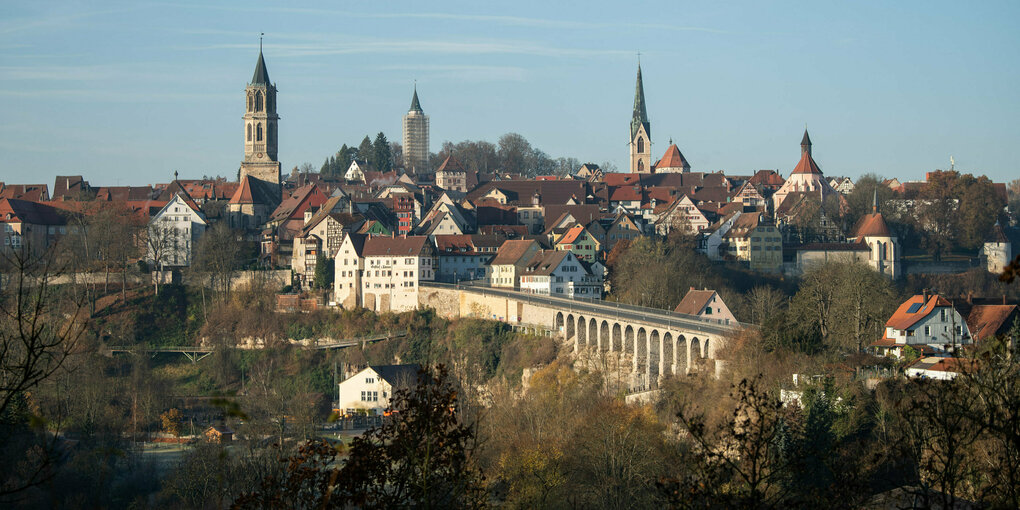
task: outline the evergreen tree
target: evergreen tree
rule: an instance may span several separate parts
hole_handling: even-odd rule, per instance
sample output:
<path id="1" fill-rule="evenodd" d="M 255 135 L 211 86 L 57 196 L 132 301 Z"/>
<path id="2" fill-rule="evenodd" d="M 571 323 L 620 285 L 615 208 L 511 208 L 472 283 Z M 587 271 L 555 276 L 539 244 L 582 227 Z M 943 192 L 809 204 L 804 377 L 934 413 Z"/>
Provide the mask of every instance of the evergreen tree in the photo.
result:
<path id="1" fill-rule="evenodd" d="M 364 160 L 374 165 L 374 148 L 371 139 L 366 135 L 359 146 L 357 150 L 356 158 L 360 160 Z"/>
<path id="2" fill-rule="evenodd" d="M 376 137 L 373 146 L 374 157 L 373 162 L 377 170 L 383 172 L 391 170 L 393 166 L 392 153 L 391 155 L 390 145 L 384 133 L 383 132 L 379 132 Z"/>

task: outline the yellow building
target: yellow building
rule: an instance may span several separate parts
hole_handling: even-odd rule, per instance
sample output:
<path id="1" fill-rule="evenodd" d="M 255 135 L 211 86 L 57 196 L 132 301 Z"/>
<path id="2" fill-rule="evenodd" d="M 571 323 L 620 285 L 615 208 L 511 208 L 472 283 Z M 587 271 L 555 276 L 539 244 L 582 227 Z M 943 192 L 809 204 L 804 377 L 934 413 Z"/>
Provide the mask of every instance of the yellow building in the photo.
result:
<path id="1" fill-rule="evenodd" d="M 724 241 L 728 243 L 726 250 L 727 258 L 747 262 L 752 270 L 764 272 L 779 272 L 782 268 L 782 235 L 774 224 L 763 219 L 761 213 L 746 213 L 741 215 L 734 221 L 733 225 L 723 237 Z"/>

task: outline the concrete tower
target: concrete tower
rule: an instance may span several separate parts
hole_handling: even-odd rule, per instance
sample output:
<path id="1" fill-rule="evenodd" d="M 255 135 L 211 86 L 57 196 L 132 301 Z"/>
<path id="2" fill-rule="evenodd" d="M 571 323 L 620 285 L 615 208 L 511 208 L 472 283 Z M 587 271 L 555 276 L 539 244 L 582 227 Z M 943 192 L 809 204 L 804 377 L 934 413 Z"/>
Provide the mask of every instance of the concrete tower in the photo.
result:
<path id="1" fill-rule="evenodd" d="M 240 169 L 240 180 L 250 176 L 266 183 L 274 185 L 278 191 L 281 180 L 281 165 L 278 159 L 278 139 L 277 90 L 270 80 L 263 56 L 260 42 L 260 50 L 253 78 L 246 88 L 246 112 L 243 117 L 244 123 L 245 156 Z"/>
<path id="2" fill-rule="evenodd" d="M 403 162 L 406 172 L 412 174 L 426 172 L 429 153 L 429 117 L 425 115 L 420 105 L 415 86 L 411 107 L 408 112 L 403 118 L 403 134 L 402 138 Z"/>
<path id="3" fill-rule="evenodd" d="M 640 63 L 639 61 L 637 73 L 636 88 L 632 118 L 630 125 L 630 173 L 642 173 L 651 172 L 651 153 L 650 124 L 647 117 Z"/>

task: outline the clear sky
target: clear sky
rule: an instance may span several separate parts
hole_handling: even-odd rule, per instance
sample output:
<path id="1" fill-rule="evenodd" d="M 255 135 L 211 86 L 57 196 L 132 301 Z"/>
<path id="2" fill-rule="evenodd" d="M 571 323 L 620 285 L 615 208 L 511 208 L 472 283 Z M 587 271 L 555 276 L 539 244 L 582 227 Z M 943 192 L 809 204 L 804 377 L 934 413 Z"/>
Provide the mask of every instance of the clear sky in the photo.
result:
<path id="1" fill-rule="evenodd" d="M 280 156 L 285 171 L 306 161 L 318 166 L 342 145 L 383 130 L 390 140 L 400 141 L 400 117 L 407 111 L 416 79 L 423 108 L 431 118 L 431 151 L 437 151 L 444 140 L 496 139 L 505 132 L 519 132 L 550 155 L 627 166 L 627 142 L 637 58 L 640 51 L 656 160 L 673 138 L 696 171 L 724 171 L 737 175 L 768 167 L 788 175 L 797 162 L 804 125 L 810 129 L 816 160 L 828 176 L 876 173 L 905 180 L 922 178 L 925 171 L 948 167 L 951 154 L 958 170 L 986 174 L 999 182 L 1020 177 L 1020 29 L 1020 2 L 800 2 L 634 2 L 329 2 L 317 7 L 285 8 L 286 2 L 6 2 L 0 19 L 0 182 L 51 184 L 55 175 L 83 174 L 94 185 L 165 183 L 176 169 L 184 179 L 216 174 L 234 177 L 242 157 L 243 89 L 255 69 L 259 32 L 265 32 L 265 55 L 270 76 L 279 88 Z"/>

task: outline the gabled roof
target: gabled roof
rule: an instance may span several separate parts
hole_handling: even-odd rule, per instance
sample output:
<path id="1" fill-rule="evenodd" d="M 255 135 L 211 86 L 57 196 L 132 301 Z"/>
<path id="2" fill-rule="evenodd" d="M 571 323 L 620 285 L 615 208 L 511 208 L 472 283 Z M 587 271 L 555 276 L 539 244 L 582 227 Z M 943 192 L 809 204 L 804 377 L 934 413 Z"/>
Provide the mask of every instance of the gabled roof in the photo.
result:
<path id="1" fill-rule="evenodd" d="M 785 183 L 785 179 L 776 170 L 759 170 L 747 181 L 752 184 L 755 185 L 778 188 Z"/>
<path id="2" fill-rule="evenodd" d="M 714 290 L 699 290 L 691 289 L 684 297 L 673 312 L 691 315 L 698 315 L 705 307 L 716 293 Z"/>
<path id="3" fill-rule="evenodd" d="M 253 85 L 262 85 L 269 86 L 271 83 L 265 63 L 262 51 L 260 50 L 259 55 L 251 83 Z"/>
<path id="4" fill-rule="evenodd" d="M 166 188 L 162 190 L 156 198 L 158 200 L 170 202 L 175 196 L 180 196 L 188 206 L 196 211 L 200 211 L 200 208 L 180 182 L 176 179 L 168 184 Z"/>
<path id="5" fill-rule="evenodd" d="M 416 364 L 406 364 L 404 365 L 370 365 L 370 368 L 384 380 L 392 386 L 409 386 L 414 385 L 418 382 L 421 371 L 421 366 Z"/>
<path id="6" fill-rule="evenodd" d="M 17 220 L 23 223 L 37 225 L 62 225 L 66 224 L 66 218 L 54 207 L 36 202 L 26 200 L 2 198 L 0 201 L 0 222 L 14 221 Z M 11 215 L 11 220 L 7 219 L 7 215 Z"/>
<path id="7" fill-rule="evenodd" d="M 466 172 L 465 168 L 452 154 L 447 157 L 436 171 L 437 172 Z"/>
<path id="8" fill-rule="evenodd" d="M 49 199 L 48 186 L 45 184 L 8 184 L 4 186 L 0 192 L 0 198 L 16 199 L 32 201 L 45 201 Z"/>
<path id="9" fill-rule="evenodd" d="M 524 269 L 523 273 L 532 276 L 546 276 L 550 275 L 569 257 L 571 252 L 567 251 L 543 250 L 530 260 Z"/>
<path id="10" fill-rule="evenodd" d="M 579 224 L 576 224 L 568 229 L 564 235 L 555 243 L 558 244 L 568 244 L 575 243 L 581 235 L 585 232 L 585 227 Z"/>
<path id="11" fill-rule="evenodd" d="M 1020 311 L 1020 306 L 1003 304 L 1001 305 L 974 305 L 967 317 L 967 326 L 975 340 L 982 340 L 1007 333 L 1012 326 L 1014 320 Z"/>
<path id="12" fill-rule="evenodd" d="M 501 245 L 496 255 L 490 263 L 490 265 L 514 265 L 521 262 L 522 258 L 526 255 L 531 247 L 537 243 L 533 240 L 507 240 Z"/>
<path id="13" fill-rule="evenodd" d="M 951 303 L 939 295 L 935 295 L 927 296 L 927 301 L 924 295 L 915 295 L 903 303 L 894 313 L 886 323 L 886 327 L 891 327 L 898 330 L 906 330 L 910 328 L 919 321 L 935 311 L 938 307 L 952 307 Z"/>
<path id="14" fill-rule="evenodd" d="M 426 251 L 426 246 L 432 247 L 428 242 L 428 236 L 396 236 L 392 237 L 382 236 L 372 236 L 365 240 L 363 252 L 363 256 L 417 256 Z"/>

